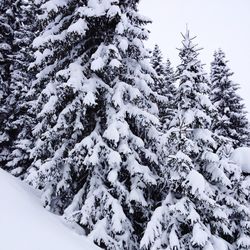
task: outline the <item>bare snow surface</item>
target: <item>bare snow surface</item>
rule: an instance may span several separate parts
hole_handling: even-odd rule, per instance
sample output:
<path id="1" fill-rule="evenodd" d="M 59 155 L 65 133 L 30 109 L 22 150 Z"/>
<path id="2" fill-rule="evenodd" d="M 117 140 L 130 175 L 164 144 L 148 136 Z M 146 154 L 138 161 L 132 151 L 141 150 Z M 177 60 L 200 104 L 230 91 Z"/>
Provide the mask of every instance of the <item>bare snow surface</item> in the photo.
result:
<path id="1" fill-rule="evenodd" d="M 59 216 L 54 215 L 43 208 L 40 203 L 40 200 L 33 190 L 13 177 L 6 173 L 0 169 L 0 196 L 1 200 L 0 211 L 0 248 L 4 250 L 96 250 L 100 249 L 87 240 L 85 236 L 81 236 L 65 226 Z"/>
<path id="2" fill-rule="evenodd" d="M 231 160 L 238 165 L 239 165 L 244 173 L 249 173 L 250 175 L 250 148 L 248 147 L 242 147 L 234 150 L 231 156 Z"/>

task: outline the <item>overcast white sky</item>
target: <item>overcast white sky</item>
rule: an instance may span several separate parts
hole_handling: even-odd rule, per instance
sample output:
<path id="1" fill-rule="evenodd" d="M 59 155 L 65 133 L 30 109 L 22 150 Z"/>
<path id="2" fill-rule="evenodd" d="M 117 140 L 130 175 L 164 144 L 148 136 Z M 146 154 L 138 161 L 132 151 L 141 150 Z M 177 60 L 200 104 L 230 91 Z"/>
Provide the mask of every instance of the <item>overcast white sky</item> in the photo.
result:
<path id="1" fill-rule="evenodd" d="M 178 62 L 178 52 L 176 48 L 181 46 L 181 37 L 180 32 L 184 32 L 187 23 L 192 34 L 197 36 L 196 41 L 203 50 L 200 57 L 205 64 L 209 65 L 212 60 L 213 51 L 221 47 L 225 52 L 230 64 L 231 69 L 235 73 L 234 78 L 241 86 L 240 94 L 245 100 L 249 112 L 250 114 L 250 0 L 153 0 L 141 0 L 140 7 L 141 14 L 151 18 L 153 24 L 149 26 L 151 33 L 150 39 L 147 45 L 151 48 L 158 42 L 164 54 L 171 59 L 175 66 Z"/>

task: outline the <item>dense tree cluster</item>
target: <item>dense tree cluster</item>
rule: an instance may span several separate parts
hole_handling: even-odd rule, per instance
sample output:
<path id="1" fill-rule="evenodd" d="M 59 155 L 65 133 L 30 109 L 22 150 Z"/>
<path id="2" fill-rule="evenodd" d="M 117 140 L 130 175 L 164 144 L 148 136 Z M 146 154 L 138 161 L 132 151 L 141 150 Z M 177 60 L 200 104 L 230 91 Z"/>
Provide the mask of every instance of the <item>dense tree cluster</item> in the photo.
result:
<path id="1" fill-rule="evenodd" d="M 36 8 L 32 1 L 18 0 L 2 1 L 0 9 L 0 91 L 3 91 L 0 95 L 0 165 L 17 175 L 21 174 L 21 169 L 29 166 L 29 154 L 26 150 L 31 142 L 31 126 L 34 116 L 30 113 L 26 96 L 31 83 L 33 74 L 28 68 L 33 59 L 33 54 L 31 46 L 32 40 L 34 39 L 36 30 L 34 25 L 35 11 Z"/>
<path id="2" fill-rule="evenodd" d="M 199 56 L 199 50 L 188 30 L 183 35 L 182 47 L 179 51 L 180 62 L 175 71 L 168 58 L 165 62 L 158 44 L 151 53 L 143 45 L 149 33 L 145 27 L 150 21 L 138 13 L 138 0 L 121 1 L 117 0 L 38 0 L 32 1 L 20 0 L 0 1 L 0 166 L 41 191 L 43 205 L 49 210 L 82 227 L 90 239 L 103 249 L 114 250 L 134 250 L 141 249 L 164 250 L 200 249 L 209 250 L 250 249 L 250 220 L 249 197 L 250 188 L 239 166 L 229 160 L 232 149 L 249 144 L 249 126 L 244 105 L 237 91 L 239 86 L 230 79 L 232 75 L 222 50 L 215 51 L 210 77 L 205 71 Z"/>

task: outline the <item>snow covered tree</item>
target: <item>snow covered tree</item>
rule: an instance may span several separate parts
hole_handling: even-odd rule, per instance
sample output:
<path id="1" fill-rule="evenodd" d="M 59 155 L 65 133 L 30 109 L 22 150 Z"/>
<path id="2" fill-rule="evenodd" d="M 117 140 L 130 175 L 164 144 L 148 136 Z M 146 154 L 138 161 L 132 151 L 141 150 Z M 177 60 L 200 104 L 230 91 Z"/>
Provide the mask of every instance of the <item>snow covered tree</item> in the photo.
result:
<path id="1" fill-rule="evenodd" d="M 43 191 L 42 199 L 45 207 L 57 213 L 62 214 L 69 220 L 73 220 L 84 228 L 88 237 L 104 249 L 121 250 L 138 249 L 140 238 L 158 194 L 156 189 L 158 165 L 156 153 L 158 136 L 156 128 L 159 122 L 156 116 L 158 112 L 157 106 L 149 99 L 153 93 L 148 84 L 154 81 L 151 77 L 153 70 L 148 60 L 149 55 L 143 44 L 149 33 L 143 26 L 149 21 L 138 14 L 137 8 L 138 0 L 123 1 L 107 0 L 94 1 L 90 0 L 69 0 L 65 1 L 47 0 L 40 3 L 42 12 L 39 17 L 43 30 L 33 43 L 36 59 L 31 66 L 37 73 L 28 96 L 33 97 L 32 111 L 36 113 L 38 121 L 33 131 L 35 142 L 31 149 L 31 157 L 33 161 L 25 177 L 26 181 Z"/>
<path id="2" fill-rule="evenodd" d="M 175 98 L 176 91 L 175 82 L 175 75 L 169 59 L 164 64 L 162 53 L 158 45 L 155 45 L 152 55 L 151 59 L 151 63 L 157 75 L 153 75 L 154 82 L 150 86 L 157 94 L 156 99 L 158 104 L 159 110 L 159 115 L 162 126 L 166 131 L 170 122 L 173 117 L 174 107 L 173 103 Z"/>
<path id="3" fill-rule="evenodd" d="M 214 105 L 218 109 L 218 114 L 213 123 L 213 130 L 218 134 L 227 138 L 230 138 L 234 147 L 247 146 L 249 139 L 249 123 L 245 113 L 247 113 L 242 99 L 237 92 L 240 86 L 234 82 L 231 78 L 233 74 L 228 66 L 228 62 L 225 57 L 225 53 L 220 49 L 214 53 L 214 60 L 211 65 L 211 72 L 212 94 L 211 98 Z"/>
<path id="4" fill-rule="evenodd" d="M 31 128 L 32 120 L 30 118 L 25 96 L 28 90 L 31 79 L 31 72 L 28 71 L 28 66 L 32 59 L 30 46 L 34 37 L 35 7 L 33 1 L 17 0 L 5 1 L 6 4 L 8 1 L 9 8 L 6 14 L 9 14 L 12 18 L 10 22 L 11 38 L 9 41 L 11 52 L 7 57 L 9 66 L 8 73 L 6 80 L 8 83 L 8 92 L 2 103 L 1 108 L 5 114 L 1 127 L 0 138 L 1 136 L 0 147 L 0 163 L 2 167 L 9 171 L 14 170 L 13 174 L 17 175 L 21 174 L 22 170 L 26 165 L 29 158 L 27 150 L 29 147 L 30 140 L 27 140 L 28 135 L 31 135 Z"/>
<path id="5" fill-rule="evenodd" d="M 7 116 L 5 110 L 3 106 L 5 99 L 9 92 L 9 88 L 11 60 L 10 58 L 12 53 L 13 30 L 12 29 L 11 25 L 13 21 L 13 16 L 11 10 L 11 2 L 7 1 L 0 1 L 0 122 L 1 126 L 5 117 Z M 0 140 L 1 142 L 1 137 Z"/>
<path id="6" fill-rule="evenodd" d="M 162 94 L 162 89 L 165 89 L 166 87 L 164 84 L 164 75 L 165 71 L 164 67 L 162 51 L 161 51 L 159 46 L 156 44 L 152 53 L 151 62 L 152 65 L 157 74 L 155 80 L 154 84 L 151 86 L 152 90 L 153 90 L 160 94 L 161 92 Z"/>
<path id="7" fill-rule="evenodd" d="M 175 115 L 176 108 L 176 96 L 177 92 L 176 85 L 176 78 L 174 70 L 169 59 L 168 58 L 166 62 L 164 65 L 164 80 L 166 88 L 165 93 L 162 94 L 168 98 L 168 102 L 166 108 L 164 116 L 163 114 L 164 119 L 163 124 L 164 131 L 167 131 L 169 128 L 171 122 Z"/>
<path id="8" fill-rule="evenodd" d="M 167 93 L 166 93 L 168 97 L 171 102 L 175 100 L 176 91 L 175 78 L 175 73 L 170 61 L 170 59 L 167 59 L 165 64 L 164 71 L 164 79 L 166 83 L 166 85 L 168 89 Z"/>
<path id="9" fill-rule="evenodd" d="M 177 71 L 179 83 L 176 99 L 177 110 L 176 115 L 171 124 L 171 128 L 165 136 L 167 143 L 167 154 L 165 160 L 165 173 L 163 173 L 163 181 L 165 181 L 165 187 L 163 191 L 166 195 L 160 206 L 156 208 L 141 240 L 141 248 L 159 250 L 203 249 L 210 250 L 245 249 L 249 248 L 249 219 L 250 211 L 247 205 L 247 197 L 249 193 L 244 186 L 241 177 L 241 171 L 239 167 L 229 162 L 224 149 L 220 155 L 218 151 L 219 143 L 218 136 L 211 132 L 210 128 L 212 120 L 210 116 L 215 110 L 209 98 L 210 88 L 200 60 L 198 58 L 199 52 L 188 32 L 183 36 L 183 46 L 179 54 L 181 63 Z"/>

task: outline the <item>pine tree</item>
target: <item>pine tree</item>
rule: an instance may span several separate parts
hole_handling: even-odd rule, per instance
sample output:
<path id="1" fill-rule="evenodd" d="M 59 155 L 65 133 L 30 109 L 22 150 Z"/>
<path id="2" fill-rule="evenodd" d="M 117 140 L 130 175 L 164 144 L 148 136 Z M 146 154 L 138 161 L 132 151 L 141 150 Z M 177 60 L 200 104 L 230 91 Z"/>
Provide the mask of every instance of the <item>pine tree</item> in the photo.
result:
<path id="1" fill-rule="evenodd" d="M 228 66 L 228 62 L 225 57 L 225 53 L 220 49 L 214 53 L 214 60 L 211 65 L 211 71 L 212 93 L 212 101 L 218 111 L 218 115 L 215 120 L 213 124 L 213 130 L 220 135 L 231 139 L 234 147 L 246 146 L 248 144 L 249 136 L 249 123 L 246 116 L 246 112 L 244 104 L 242 99 L 238 94 L 239 85 L 234 82 L 231 78 L 233 74 Z"/>
<path id="2" fill-rule="evenodd" d="M 31 135 L 31 128 L 32 120 L 26 102 L 26 95 L 28 91 L 31 78 L 31 74 L 28 70 L 28 66 L 32 59 L 30 46 L 34 37 L 34 33 L 35 7 L 33 1 L 18 0 L 8 1 L 9 7 L 7 12 L 12 18 L 9 24 L 12 31 L 12 36 L 9 42 L 11 49 L 11 54 L 8 55 L 8 62 L 9 66 L 8 75 L 5 80 L 8 82 L 8 91 L 0 108 L 6 113 L 1 127 L 0 158 L 1 167 L 9 171 L 14 170 L 13 174 L 17 175 L 21 174 L 27 163 L 29 155 L 26 151 L 30 143 L 31 137 L 27 141 L 28 135 Z"/>
<path id="3" fill-rule="evenodd" d="M 163 191 L 166 195 L 160 206 L 156 208 L 148 224 L 141 242 L 141 248 L 158 250 L 163 249 L 173 250 L 190 249 L 207 249 L 211 250 L 224 249 L 249 249 L 249 219 L 250 211 L 247 205 L 247 197 L 249 193 L 243 182 L 240 168 L 230 162 L 225 152 L 226 145 L 220 144 L 220 138 L 210 130 L 212 120 L 210 115 L 216 111 L 209 99 L 210 88 L 208 80 L 204 72 L 203 67 L 198 57 L 198 49 L 188 31 L 183 37 L 183 46 L 179 54 L 181 63 L 177 70 L 177 74 L 180 85 L 178 89 L 176 98 L 177 112 L 171 128 L 166 135 L 167 146 L 164 172 L 165 187 Z M 221 154 L 217 149 L 221 148 Z"/>
<path id="4" fill-rule="evenodd" d="M 137 1 L 81 1 L 77 0 L 63 1 L 46 0 L 40 7 L 43 11 L 40 17 L 42 29 L 40 36 L 34 40 L 33 45 L 37 49 L 35 62 L 31 66 L 37 73 L 29 94 L 33 99 L 33 110 L 37 115 L 38 122 L 33 130 L 35 142 L 31 150 L 32 163 L 26 175 L 26 181 L 43 191 L 42 199 L 45 206 L 56 213 L 63 214 L 69 220 L 73 220 L 84 228 L 89 238 L 105 249 L 138 249 L 139 241 L 154 202 L 158 194 L 156 190 L 158 165 L 156 154 L 158 135 L 156 128 L 159 122 L 156 116 L 158 111 L 157 106 L 149 99 L 153 93 L 147 83 L 154 81 L 150 76 L 153 70 L 148 62 L 149 55 L 143 44 L 149 33 L 144 27 L 149 21 L 137 13 Z"/>
<path id="5" fill-rule="evenodd" d="M 159 109 L 159 115 L 163 129 L 166 131 L 173 116 L 174 104 L 173 104 L 175 97 L 176 92 L 175 81 L 175 75 L 169 59 L 164 64 L 162 53 L 158 45 L 155 45 L 152 55 L 151 59 L 151 63 L 156 73 L 153 77 L 154 81 L 150 88 L 158 94 L 154 97 L 157 101 Z"/>

